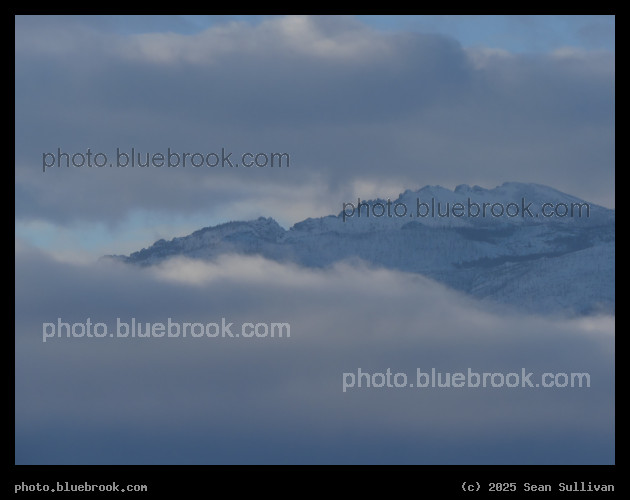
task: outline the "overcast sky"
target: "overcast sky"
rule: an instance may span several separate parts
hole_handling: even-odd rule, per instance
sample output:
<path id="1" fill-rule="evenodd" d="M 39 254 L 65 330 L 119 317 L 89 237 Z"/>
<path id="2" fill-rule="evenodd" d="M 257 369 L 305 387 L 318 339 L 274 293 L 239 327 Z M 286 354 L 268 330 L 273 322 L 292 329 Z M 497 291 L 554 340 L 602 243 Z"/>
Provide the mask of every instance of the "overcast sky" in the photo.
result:
<path id="1" fill-rule="evenodd" d="M 182 16 L 16 17 L 16 216 L 18 236 L 41 248 L 93 257 L 107 253 L 128 253 L 161 238 L 169 238 L 224 221 L 270 216 L 286 227 L 305 218 L 339 212 L 342 202 L 354 198 L 387 197 L 432 183 L 449 188 L 465 183 L 491 188 L 510 180 L 543 184 L 614 209 L 614 16 L 456 16 L 266 17 Z M 119 149 L 130 153 L 132 147 L 146 155 L 171 151 L 194 153 L 233 152 L 232 159 L 246 153 L 289 153 L 290 168 L 87 169 L 74 167 L 41 171 L 45 152 L 106 153 L 111 160 Z"/>
<path id="2" fill-rule="evenodd" d="M 212 263 L 177 258 L 146 269 L 98 259 L 102 254 L 124 254 L 213 224 L 270 215 L 286 228 L 305 218 L 339 213 L 344 201 L 396 195 L 436 183 L 451 190 L 462 183 L 490 188 L 512 181 L 540 183 L 614 209 L 614 131 L 615 21 L 613 16 L 360 16 L 356 17 L 198 16 L 20 16 L 16 18 L 15 172 L 16 272 L 16 463 L 360 463 L 614 463 L 614 315 L 574 318 L 537 315 L 477 301 L 422 277 L 345 262 L 327 270 L 311 270 L 252 257 L 226 256 Z M 589 389 L 342 390 L 342 373 L 363 370 L 414 373 L 417 367 L 444 371 L 533 372 L 589 372 L 592 381 Z M 133 317 L 142 322 L 246 322 L 290 322 L 291 339 L 56 339 L 41 341 L 44 322 L 104 322 L 111 329 Z M 290 167 L 43 168 L 46 153 L 101 153 L 114 160 L 117 148 L 129 154 L 132 147 L 143 154 L 231 152 L 235 163 L 243 153 L 289 153 Z"/>

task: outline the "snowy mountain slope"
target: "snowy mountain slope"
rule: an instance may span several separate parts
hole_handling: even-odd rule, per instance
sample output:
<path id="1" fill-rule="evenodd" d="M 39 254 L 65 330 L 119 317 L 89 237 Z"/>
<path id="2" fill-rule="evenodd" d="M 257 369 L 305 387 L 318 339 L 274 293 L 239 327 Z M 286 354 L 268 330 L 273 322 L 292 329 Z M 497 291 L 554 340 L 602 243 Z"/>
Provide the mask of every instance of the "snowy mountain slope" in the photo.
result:
<path id="1" fill-rule="evenodd" d="M 348 203 L 338 215 L 304 220 L 285 230 L 272 219 L 262 217 L 253 221 L 228 223 L 202 229 L 185 237 L 158 241 L 150 247 L 117 259 L 140 265 L 152 265 L 172 256 L 211 259 L 226 253 L 254 254 L 278 261 L 289 261 L 310 267 L 324 267 L 345 259 L 359 258 L 378 266 L 408 272 L 419 273 L 484 300 L 509 304 L 522 309 L 544 312 L 568 311 L 584 314 L 614 311 L 614 211 L 592 204 L 545 186 L 534 184 L 506 183 L 491 190 L 463 185 L 452 191 L 436 186 L 428 186 L 416 191 L 405 191 L 395 200 L 354 200 L 354 215 Z M 555 210 L 561 215 L 575 206 L 574 216 L 542 217 L 541 206 L 547 202 L 546 214 Z M 486 217 L 474 216 L 476 203 L 481 208 L 486 203 Z M 511 215 L 494 216 L 511 203 Z M 433 209 L 433 216 L 418 216 L 417 208 L 422 202 L 421 214 Z M 356 211 L 360 202 L 362 215 Z"/>

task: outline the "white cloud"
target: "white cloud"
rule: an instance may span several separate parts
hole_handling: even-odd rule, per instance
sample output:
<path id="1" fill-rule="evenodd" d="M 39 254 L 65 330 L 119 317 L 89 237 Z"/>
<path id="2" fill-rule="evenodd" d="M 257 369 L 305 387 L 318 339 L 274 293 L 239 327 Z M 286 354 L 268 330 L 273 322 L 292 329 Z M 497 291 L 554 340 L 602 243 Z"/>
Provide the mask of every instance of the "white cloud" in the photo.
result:
<path id="1" fill-rule="evenodd" d="M 127 46 L 121 48 L 123 57 L 137 58 L 160 64 L 170 64 L 180 62 L 195 64 L 214 64 L 223 58 L 235 54 L 241 56 L 245 54 L 269 57 L 270 53 L 311 57 L 354 64 L 360 61 L 374 60 L 393 55 L 395 51 L 390 41 L 349 17 L 322 17 L 298 15 L 267 19 L 255 26 L 242 22 L 231 22 L 224 25 L 213 26 L 200 33 L 189 35 L 173 33 L 146 33 L 129 36 Z"/>

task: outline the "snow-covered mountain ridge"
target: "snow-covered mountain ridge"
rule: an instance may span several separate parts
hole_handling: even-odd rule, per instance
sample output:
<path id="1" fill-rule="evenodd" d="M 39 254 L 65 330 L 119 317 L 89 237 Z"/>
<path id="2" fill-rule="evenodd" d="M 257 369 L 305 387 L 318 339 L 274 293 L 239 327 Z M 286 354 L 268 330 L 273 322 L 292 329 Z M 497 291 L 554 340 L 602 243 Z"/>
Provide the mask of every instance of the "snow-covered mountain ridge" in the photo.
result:
<path id="1" fill-rule="evenodd" d="M 509 304 L 521 309 L 544 312 L 568 311 L 582 314 L 614 312 L 615 228 L 615 212 L 539 184 L 506 183 L 492 190 L 461 185 L 452 191 L 438 186 L 428 186 L 416 191 L 407 190 L 395 200 L 348 200 L 338 215 L 306 219 L 285 230 L 274 219 L 262 217 L 249 221 L 231 222 L 201 229 L 185 237 L 157 241 L 149 247 L 125 256 L 113 257 L 131 264 L 152 265 L 176 255 L 210 260 L 227 253 L 259 255 L 272 260 L 293 262 L 310 267 L 325 267 L 348 258 L 360 258 L 374 265 L 423 275 L 481 299 Z M 486 203 L 486 218 L 474 213 Z M 363 211 L 357 215 L 359 202 Z M 569 215 L 574 206 L 574 217 Z"/>

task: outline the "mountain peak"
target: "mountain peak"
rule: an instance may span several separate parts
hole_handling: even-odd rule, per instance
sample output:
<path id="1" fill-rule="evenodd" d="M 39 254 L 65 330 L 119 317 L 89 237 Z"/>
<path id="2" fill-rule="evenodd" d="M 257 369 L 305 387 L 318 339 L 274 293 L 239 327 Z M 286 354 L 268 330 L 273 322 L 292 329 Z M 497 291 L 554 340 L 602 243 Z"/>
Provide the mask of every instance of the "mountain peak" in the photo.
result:
<path id="1" fill-rule="evenodd" d="M 346 259 L 361 259 L 373 265 L 422 275 L 479 298 L 506 303 L 532 310 L 549 311 L 570 310 L 585 314 L 597 310 L 614 311 L 614 211 L 590 204 L 590 217 L 581 219 L 532 217 L 434 217 L 416 216 L 417 203 L 440 202 L 442 211 L 457 204 L 477 203 L 522 205 L 521 199 L 531 202 L 533 212 L 538 204 L 583 202 L 577 198 L 544 185 L 508 182 L 491 189 L 460 184 L 453 191 L 439 186 L 426 186 L 416 191 L 406 190 L 394 201 L 380 199 L 365 201 L 360 216 L 343 217 L 344 211 L 337 215 L 306 219 L 285 230 L 271 217 L 261 217 L 246 221 L 233 221 L 199 230 L 187 236 L 158 241 L 149 247 L 118 260 L 139 265 L 151 265 L 175 256 L 203 259 L 213 259 L 224 254 L 259 255 L 274 261 L 289 261 L 308 267 L 325 267 Z M 387 217 L 384 211 L 389 206 L 393 212 L 396 203 L 404 204 L 410 213 L 403 216 Z"/>

